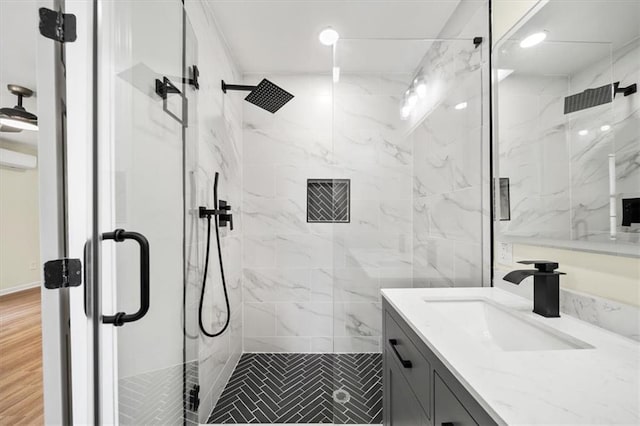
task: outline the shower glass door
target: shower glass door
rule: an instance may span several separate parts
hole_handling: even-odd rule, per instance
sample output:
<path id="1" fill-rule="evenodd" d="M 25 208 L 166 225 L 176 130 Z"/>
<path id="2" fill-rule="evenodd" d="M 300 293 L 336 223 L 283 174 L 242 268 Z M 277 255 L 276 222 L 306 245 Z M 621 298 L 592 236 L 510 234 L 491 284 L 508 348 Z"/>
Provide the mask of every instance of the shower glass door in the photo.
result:
<path id="1" fill-rule="evenodd" d="M 384 340 L 380 289 L 422 287 L 469 287 L 490 285 L 482 271 L 488 271 L 488 245 L 483 231 L 488 228 L 488 166 L 488 140 L 483 122 L 483 92 L 488 81 L 487 46 L 475 46 L 471 37 L 445 40 L 341 39 L 334 48 L 333 121 L 334 205 L 336 220 L 333 226 L 334 376 L 333 406 L 335 423 L 382 423 L 382 381 Z M 338 183 L 346 179 L 351 186 L 345 192 Z"/>
<path id="2" fill-rule="evenodd" d="M 103 343 L 103 376 L 101 405 L 104 419 L 123 424 L 182 424 L 193 416 L 187 400 L 188 357 L 195 353 L 196 339 L 185 340 L 185 301 L 183 240 L 184 216 L 183 165 L 187 120 L 188 97 L 192 96 L 191 87 L 183 82 L 184 70 L 183 44 L 186 31 L 182 2 L 176 1 L 98 1 L 98 100 L 99 200 L 101 242 L 101 256 L 103 315 L 109 323 L 102 325 Z M 141 318 L 120 325 L 122 313 L 132 314 L 139 311 Z M 148 285 L 148 312 L 144 310 L 145 284 Z"/>

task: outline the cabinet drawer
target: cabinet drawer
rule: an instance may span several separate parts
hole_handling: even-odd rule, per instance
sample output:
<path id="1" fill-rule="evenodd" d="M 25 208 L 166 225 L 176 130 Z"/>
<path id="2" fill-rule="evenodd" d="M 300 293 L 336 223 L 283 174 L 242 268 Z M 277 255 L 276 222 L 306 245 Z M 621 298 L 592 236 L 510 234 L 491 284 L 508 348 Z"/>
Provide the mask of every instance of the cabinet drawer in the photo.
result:
<path id="1" fill-rule="evenodd" d="M 426 415 L 431 418 L 431 382 L 432 369 L 431 365 L 392 317 L 387 312 L 385 315 L 385 331 L 386 333 L 384 347 L 385 353 L 390 362 L 396 362 L 401 372 L 406 379 L 417 399 L 421 404 Z M 407 363 L 411 364 L 410 368 Z"/>
<path id="2" fill-rule="evenodd" d="M 453 425 L 458 426 L 477 426 L 477 423 L 436 372 L 434 375 L 434 385 L 435 401 L 434 408 L 435 426 Z"/>
<path id="3" fill-rule="evenodd" d="M 394 354 L 388 353 L 385 356 L 385 390 L 384 422 L 385 426 L 428 426 L 431 424 L 429 418 L 427 418 L 421 404 L 411 390 L 409 385 L 402 372 L 401 373 L 402 366 L 393 359 Z"/>

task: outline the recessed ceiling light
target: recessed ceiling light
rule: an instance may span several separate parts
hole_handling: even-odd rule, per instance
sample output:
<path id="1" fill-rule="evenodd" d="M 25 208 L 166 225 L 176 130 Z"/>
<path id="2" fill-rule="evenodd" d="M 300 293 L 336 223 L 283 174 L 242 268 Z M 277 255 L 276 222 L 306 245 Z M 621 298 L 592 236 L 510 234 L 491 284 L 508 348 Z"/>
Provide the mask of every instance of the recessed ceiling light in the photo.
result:
<path id="1" fill-rule="evenodd" d="M 523 48 L 527 48 L 532 47 L 540 43 L 546 39 L 547 35 L 547 33 L 543 31 L 544 32 L 540 32 L 534 33 L 530 35 L 523 39 L 520 43 L 520 47 Z"/>
<path id="2" fill-rule="evenodd" d="M 577 133 L 581 136 L 585 136 L 589 134 L 588 130 L 584 129 L 582 130 L 581 130 Z"/>
<path id="3" fill-rule="evenodd" d="M 609 131 L 611 128 L 611 126 L 607 124 L 600 126 L 600 130 L 603 132 Z"/>
<path id="4" fill-rule="evenodd" d="M 338 40 L 339 39 L 339 35 L 337 31 L 329 27 L 321 31 L 319 35 L 319 39 L 322 44 L 328 46 L 334 45 Z"/>
<path id="5" fill-rule="evenodd" d="M 457 110 L 461 110 L 467 108 L 468 105 L 467 102 L 462 102 L 458 104 L 453 107 Z"/>

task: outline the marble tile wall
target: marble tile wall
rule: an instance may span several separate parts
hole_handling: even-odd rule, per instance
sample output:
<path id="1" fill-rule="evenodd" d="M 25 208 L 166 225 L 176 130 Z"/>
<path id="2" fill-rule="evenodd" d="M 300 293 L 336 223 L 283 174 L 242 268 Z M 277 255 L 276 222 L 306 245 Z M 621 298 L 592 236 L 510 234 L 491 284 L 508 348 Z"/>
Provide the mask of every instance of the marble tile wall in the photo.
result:
<path id="1" fill-rule="evenodd" d="M 405 75 L 344 75 L 334 88 L 330 76 L 274 76 L 266 76 L 296 97 L 274 116 L 249 104 L 244 105 L 244 188 L 243 213 L 244 230 L 243 283 L 244 295 L 245 351 L 366 352 L 380 350 L 381 321 L 379 290 L 382 286 L 411 285 L 411 190 L 412 148 L 401 132 L 397 104 L 411 76 Z M 306 223 L 306 182 L 308 178 L 351 178 L 351 222 L 340 224 Z M 254 83 L 264 76 L 246 76 L 246 83 Z"/>
<path id="2" fill-rule="evenodd" d="M 187 34 L 187 56 L 192 56 L 200 71 L 200 90 L 189 89 L 189 104 L 190 124 L 187 130 L 185 178 L 186 215 L 187 321 L 188 357 L 197 360 L 200 390 L 199 422 L 204 423 L 227 382 L 242 352 L 242 248 L 244 228 L 241 211 L 242 189 L 242 98 L 222 94 L 219 81 L 240 82 L 242 77 L 233 62 L 218 31 L 210 5 L 206 1 L 186 0 L 185 8 L 193 29 L 193 34 Z M 221 246 L 231 309 L 231 321 L 228 331 L 214 339 L 203 335 L 198 328 L 198 304 L 202 283 L 207 233 L 206 220 L 197 218 L 197 206 L 213 206 L 213 184 L 215 172 L 219 172 L 219 198 L 229 202 L 234 216 L 234 230 L 220 228 Z M 215 232 L 212 227 L 208 276 L 203 308 L 204 316 L 203 321 L 209 332 L 217 331 L 223 326 L 227 316 L 218 261 Z"/>
<path id="3" fill-rule="evenodd" d="M 602 59 L 569 76 L 520 76 L 516 71 L 499 84 L 499 162 L 500 176 L 509 177 L 511 185 L 511 221 L 500 222 L 500 232 L 507 236 L 533 238 L 608 242 L 610 233 L 609 216 L 609 154 L 615 154 L 617 194 L 632 197 L 640 196 L 640 168 L 637 159 L 640 154 L 640 97 L 636 95 L 625 97 L 618 95 L 613 102 L 567 115 L 563 114 L 564 96 L 617 81 L 623 86 L 640 81 L 640 38 L 613 53 L 605 46 L 600 47 Z M 637 245 L 640 240 L 640 227 L 621 227 L 620 211 L 618 210 L 617 243 Z M 608 131 L 600 130 L 603 125 L 611 126 Z"/>
<path id="4" fill-rule="evenodd" d="M 465 28 L 448 28 L 449 37 L 461 37 L 462 41 L 433 43 L 421 66 L 431 85 L 429 104 L 419 119 L 402 121 L 399 113 L 402 97 L 415 74 L 343 73 L 333 89 L 330 76 L 299 75 L 245 76 L 245 84 L 255 84 L 264 76 L 294 94 L 295 98 L 274 116 L 248 104 L 244 104 L 243 163 L 243 224 L 244 350 L 249 352 L 296 351 L 374 352 L 380 350 L 381 316 L 379 288 L 444 285 L 481 286 L 484 271 L 489 271 L 483 228 L 488 223 L 486 157 L 486 102 L 487 47 L 476 48 L 470 39 L 478 35 L 486 37 L 487 17 L 483 2 L 465 4 L 467 16 L 473 17 Z M 351 222 L 347 224 L 306 224 L 306 182 L 308 178 L 351 178 Z M 453 107 L 464 100 L 469 106 L 463 111 Z"/>
<path id="5" fill-rule="evenodd" d="M 409 121 L 415 123 L 409 138 L 413 147 L 413 285 L 417 287 L 458 287 L 481 286 L 487 281 L 485 271 L 489 270 L 487 245 L 488 213 L 488 120 L 487 109 L 488 67 L 486 46 L 477 47 L 468 39 L 464 40 L 435 42 L 424 59 L 421 73 L 427 82 L 427 96 L 420 101 Z M 461 33 L 448 29 L 456 35 L 473 34 L 480 37 L 486 33 L 486 10 L 476 5 L 478 9 Z"/>

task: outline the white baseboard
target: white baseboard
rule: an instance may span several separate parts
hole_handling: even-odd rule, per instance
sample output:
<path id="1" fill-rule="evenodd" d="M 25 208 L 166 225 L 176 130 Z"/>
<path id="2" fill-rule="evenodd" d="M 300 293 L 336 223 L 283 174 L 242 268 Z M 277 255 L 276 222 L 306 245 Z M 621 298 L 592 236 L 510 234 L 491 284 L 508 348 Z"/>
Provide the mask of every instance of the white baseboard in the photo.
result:
<path id="1" fill-rule="evenodd" d="M 0 289 L 0 296 L 2 296 L 18 292 L 32 288 L 38 287 L 42 284 L 38 281 L 39 282 L 35 282 L 23 284 L 20 285 L 7 288 Z"/>

